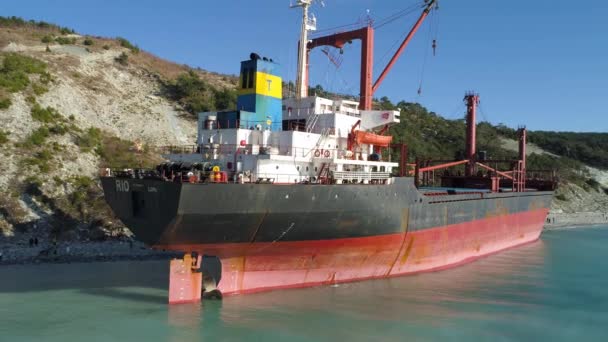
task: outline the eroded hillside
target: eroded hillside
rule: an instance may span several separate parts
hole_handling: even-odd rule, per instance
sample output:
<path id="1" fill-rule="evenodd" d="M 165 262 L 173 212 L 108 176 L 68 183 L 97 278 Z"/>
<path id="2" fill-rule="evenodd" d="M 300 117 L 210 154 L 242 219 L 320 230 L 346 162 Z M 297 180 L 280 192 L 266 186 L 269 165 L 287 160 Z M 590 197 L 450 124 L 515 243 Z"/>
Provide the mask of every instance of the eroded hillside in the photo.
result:
<path id="1" fill-rule="evenodd" d="M 218 108 L 215 100 L 225 106 L 231 106 L 235 77 L 216 74 L 165 61 L 144 51 L 123 38 L 111 39 L 79 35 L 68 29 L 41 22 L 27 22 L 17 18 L 0 18 L 0 142 L 3 158 L 0 168 L 0 227 L 6 239 L 20 232 L 30 232 L 38 236 L 81 238 L 97 238 L 110 234 L 125 234 L 120 224 L 115 221 L 102 199 L 96 177 L 101 166 L 121 167 L 152 164 L 158 161 L 157 155 L 150 151 L 152 146 L 194 144 L 196 137 L 196 125 L 193 113 L 198 110 Z"/>

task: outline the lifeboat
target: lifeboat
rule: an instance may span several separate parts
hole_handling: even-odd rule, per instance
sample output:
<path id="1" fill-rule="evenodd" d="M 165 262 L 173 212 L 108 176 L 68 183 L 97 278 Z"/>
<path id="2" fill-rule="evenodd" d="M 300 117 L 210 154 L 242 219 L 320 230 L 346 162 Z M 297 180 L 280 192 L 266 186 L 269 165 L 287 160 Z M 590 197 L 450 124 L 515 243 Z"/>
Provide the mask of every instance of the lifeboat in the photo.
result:
<path id="1" fill-rule="evenodd" d="M 376 146 L 381 147 L 388 147 L 392 140 L 392 136 L 388 136 L 380 135 L 370 132 L 362 131 L 355 131 L 355 141 L 359 144 L 367 144 Z"/>

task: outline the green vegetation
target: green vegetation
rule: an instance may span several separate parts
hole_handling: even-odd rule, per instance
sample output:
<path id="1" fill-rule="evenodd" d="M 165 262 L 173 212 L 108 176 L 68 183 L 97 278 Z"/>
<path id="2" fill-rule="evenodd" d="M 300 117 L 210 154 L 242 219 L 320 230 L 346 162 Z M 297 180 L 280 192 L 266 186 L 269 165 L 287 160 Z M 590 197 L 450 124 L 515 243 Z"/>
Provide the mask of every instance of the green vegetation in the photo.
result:
<path id="1" fill-rule="evenodd" d="M 91 46 L 94 45 L 94 41 L 92 39 L 88 38 L 86 38 L 85 40 L 84 38 L 83 44 L 87 46 Z"/>
<path id="2" fill-rule="evenodd" d="M 103 48 L 105 50 L 109 50 L 110 48 L 110 46 L 108 45 L 103 45 L 102 49 Z"/>
<path id="3" fill-rule="evenodd" d="M 30 20 L 28 21 L 22 18 L 14 16 L 8 17 L 4 17 L 0 16 L 0 27 L 20 27 L 35 28 L 52 30 L 64 35 L 69 34 L 75 33 L 76 32 L 72 29 L 41 21 Z"/>
<path id="4" fill-rule="evenodd" d="M 116 39 L 122 47 L 129 49 L 133 53 L 137 53 L 140 51 L 139 47 L 133 44 L 129 41 L 126 39 L 121 37 L 117 37 Z"/>
<path id="5" fill-rule="evenodd" d="M 76 38 L 58 37 L 54 39 L 58 44 L 63 45 L 77 44 L 76 43 Z"/>
<path id="6" fill-rule="evenodd" d="M 53 37 L 49 35 L 46 35 L 42 37 L 41 40 L 42 43 L 47 43 L 45 44 L 52 43 L 54 41 Z"/>
<path id="7" fill-rule="evenodd" d="M 119 56 L 115 58 L 115 61 L 124 66 L 125 66 L 128 64 L 128 60 L 129 56 L 124 52 L 119 55 Z"/>
<path id="8" fill-rule="evenodd" d="M 9 141 L 8 137 L 9 135 L 9 133 L 5 131 L 1 130 L 0 131 L 0 146 L 1 146 Z"/>
<path id="9" fill-rule="evenodd" d="M 99 148 L 102 142 L 102 132 L 97 128 L 92 127 L 87 130 L 77 137 L 76 141 L 76 145 L 79 146 L 80 150 L 86 153 L 90 152 Z"/>
<path id="10" fill-rule="evenodd" d="M 31 133 L 25 140 L 23 144 L 25 148 L 30 148 L 36 146 L 42 146 L 46 140 L 50 135 L 50 132 L 48 128 L 44 126 L 42 126 L 36 130 Z"/>
<path id="11" fill-rule="evenodd" d="M 48 74 L 46 71 L 46 65 L 45 63 L 34 58 L 15 53 L 8 53 L 6 54 L 2 54 L 3 59 L 0 69 L 0 88 L 2 88 L 9 92 L 18 92 L 24 90 L 30 84 L 29 75 L 34 74 L 42 75 Z M 47 78 L 51 78 L 49 74 Z"/>
<path id="12" fill-rule="evenodd" d="M 134 167 L 150 168 L 155 166 L 161 161 L 156 153 L 152 152 L 146 147 L 141 151 L 135 148 L 133 142 L 127 141 L 113 136 L 105 135 L 97 150 L 97 151 L 101 158 L 101 167 L 118 168 L 130 168 Z"/>
<path id="13" fill-rule="evenodd" d="M 9 98 L 4 97 L 0 97 L 0 110 L 4 109 L 8 109 L 11 106 L 12 102 Z"/>
<path id="14" fill-rule="evenodd" d="M 563 132 L 555 132 L 535 131 L 529 133 L 529 141 L 537 145 L 550 152 L 580 161 L 589 165 L 605 169 L 608 168 L 608 133 L 585 133 Z"/>
<path id="15" fill-rule="evenodd" d="M 64 120 L 61 114 L 55 109 L 51 107 L 42 108 L 37 102 L 31 109 L 31 115 L 34 120 L 45 123 L 53 123 L 60 122 Z"/>
<path id="16" fill-rule="evenodd" d="M 47 92 L 48 92 L 49 89 L 43 85 L 38 83 L 33 83 L 32 85 L 32 89 L 34 93 L 38 96 L 39 96 Z"/>
<path id="17" fill-rule="evenodd" d="M 235 90 L 226 88 L 222 89 L 217 89 L 209 84 L 198 76 L 193 70 L 189 72 L 179 75 L 175 81 L 167 82 L 164 86 L 164 95 L 182 104 L 187 111 L 194 115 L 199 112 L 218 110 L 223 110 L 236 109 L 236 101 L 237 95 Z"/>
<path id="18" fill-rule="evenodd" d="M 52 165 L 53 156 L 52 152 L 46 149 L 43 149 L 35 153 L 33 157 L 26 158 L 22 160 L 22 165 L 28 167 L 35 167 L 39 172 L 43 173 L 47 173 L 51 171 Z"/>

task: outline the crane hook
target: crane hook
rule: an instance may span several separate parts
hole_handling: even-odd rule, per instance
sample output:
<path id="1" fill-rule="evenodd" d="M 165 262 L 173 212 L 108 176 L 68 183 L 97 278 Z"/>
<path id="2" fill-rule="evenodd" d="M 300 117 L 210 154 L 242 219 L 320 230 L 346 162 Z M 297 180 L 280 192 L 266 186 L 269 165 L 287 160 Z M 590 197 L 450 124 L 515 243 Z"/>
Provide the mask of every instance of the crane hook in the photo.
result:
<path id="1" fill-rule="evenodd" d="M 434 56 L 436 56 L 436 47 L 437 49 L 436 39 L 434 39 L 432 43 L 433 55 Z"/>

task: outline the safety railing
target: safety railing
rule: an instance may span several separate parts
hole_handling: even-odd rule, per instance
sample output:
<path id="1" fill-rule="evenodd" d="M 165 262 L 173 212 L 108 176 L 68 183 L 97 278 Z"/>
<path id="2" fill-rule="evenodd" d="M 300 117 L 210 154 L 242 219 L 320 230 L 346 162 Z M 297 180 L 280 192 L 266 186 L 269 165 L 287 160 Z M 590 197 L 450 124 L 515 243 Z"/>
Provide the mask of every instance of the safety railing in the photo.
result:
<path id="1" fill-rule="evenodd" d="M 375 172 L 353 171 L 333 171 L 331 172 L 333 179 L 337 180 L 360 181 L 381 180 L 385 180 L 391 178 L 391 174 L 387 172 Z"/>

